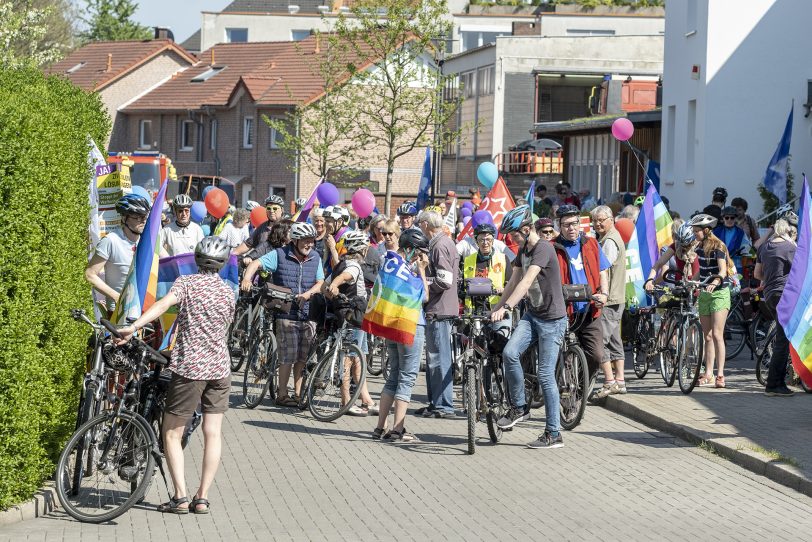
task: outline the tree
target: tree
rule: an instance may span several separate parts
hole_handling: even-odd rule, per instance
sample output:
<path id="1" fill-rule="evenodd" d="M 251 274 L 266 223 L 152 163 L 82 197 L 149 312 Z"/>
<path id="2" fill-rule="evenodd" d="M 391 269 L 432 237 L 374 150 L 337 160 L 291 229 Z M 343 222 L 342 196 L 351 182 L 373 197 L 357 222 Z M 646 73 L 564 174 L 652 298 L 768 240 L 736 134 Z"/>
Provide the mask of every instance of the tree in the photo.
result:
<path id="1" fill-rule="evenodd" d="M 137 8 L 137 4 L 130 0 L 87 0 L 87 18 L 81 18 L 88 26 L 87 30 L 80 33 L 80 37 L 84 42 L 132 40 L 148 39 L 152 36 L 149 28 L 141 25 L 131 19 Z"/>
<path id="2" fill-rule="evenodd" d="M 6 69 L 28 66 L 37 67 L 56 61 L 62 54 L 62 47 L 49 39 L 48 21 L 52 19 L 53 8 L 40 9 L 32 7 L 32 2 L 22 2 L 2 1 L 0 5 L 0 66 Z"/>
<path id="3" fill-rule="evenodd" d="M 326 177 L 329 171 L 335 176 L 349 176 L 356 170 L 368 141 L 358 121 L 357 102 L 363 98 L 357 85 L 348 84 L 350 76 L 346 63 L 354 61 L 354 55 L 347 42 L 334 33 L 316 34 L 314 48 L 297 46 L 297 50 L 308 71 L 322 82 L 321 87 L 322 95 L 312 102 L 301 102 L 283 119 L 263 118 L 266 123 L 276 130 L 280 137 L 276 144 L 290 157 L 295 169 L 307 171 L 319 177 Z"/>
<path id="4" fill-rule="evenodd" d="M 365 136 L 371 144 L 385 149 L 383 159 L 386 164 L 386 183 L 385 212 L 390 215 L 394 166 L 396 160 L 416 149 L 433 143 L 440 145 L 457 137 L 459 131 L 450 134 L 443 129 L 455 114 L 462 99 L 457 97 L 445 102 L 441 91 L 450 77 L 439 74 L 434 58 L 436 52 L 435 43 L 444 43 L 445 37 L 451 35 L 446 0 L 427 0 L 417 3 L 410 0 L 359 0 L 351 5 L 351 18 L 340 12 L 336 25 L 336 33 L 351 45 L 360 61 L 347 66 L 357 83 L 363 90 L 365 99 L 358 101 L 359 123 L 365 131 Z"/>
<path id="5" fill-rule="evenodd" d="M 763 200 L 763 216 L 770 214 L 777 210 L 781 205 L 777 197 L 764 186 L 762 181 L 757 187 L 759 193 Z M 790 168 L 790 163 L 791 155 L 787 162 L 787 177 L 786 181 L 787 193 L 787 203 L 794 203 L 797 198 L 794 192 L 794 176 Z M 773 214 L 764 221 L 770 223 L 775 221 L 777 217 Z"/>

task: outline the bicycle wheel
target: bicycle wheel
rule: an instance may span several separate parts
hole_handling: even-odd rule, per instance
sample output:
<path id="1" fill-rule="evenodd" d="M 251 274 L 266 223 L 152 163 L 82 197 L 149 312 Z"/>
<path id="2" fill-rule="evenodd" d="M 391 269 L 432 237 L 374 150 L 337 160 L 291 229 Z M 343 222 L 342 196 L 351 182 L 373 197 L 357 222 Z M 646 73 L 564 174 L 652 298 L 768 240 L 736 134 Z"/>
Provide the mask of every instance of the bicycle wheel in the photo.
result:
<path id="1" fill-rule="evenodd" d="M 680 351 L 678 372 L 679 386 L 681 390 L 684 394 L 689 394 L 694 388 L 699 378 L 703 353 L 704 341 L 701 326 L 698 320 L 692 318 L 684 325 L 680 327 L 679 339 L 683 346 Z"/>
<path id="2" fill-rule="evenodd" d="M 307 399 L 310 412 L 319 421 L 332 421 L 345 414 L 357 399 L 366 376 L 365 358 L 356 344 L 342 344 L 339 340 L 322 358 L 312 373 L 307 391 Z M 357 357 L 361 363 L 360 380 L 351 394 L 348 402 L 342 405 L 341 388 L 344 370 L 344 358 L 348 356 Z M 346 376 L 351 379 L 351 374 Z"/>
<path id="3" fill-rule="evenodd" d="M 773 322 L 769 320 L 759 313 L 758 312 L 750 325 L 751 343 L 753 350 L 754 348 L 753 354 L 757 357 L 759 356 L 765 345 L 768 333 Z"/>
<path id="4" fill-rule="evenodd" d="M 531 409 L 537 409 L 544 405 L 543 396 L 541 392 L 538 380 L 538 355 L 537 344 L 533 344 L 521 355 L 520 360 L 524 376 L 526 401 Z"/>
<path id="5" fill-rule="evenodd" d="M 237 309 L 233 320 L 228 332 L 227 341 L 227 345 L 230 357 L 231 372 L 236 372 L 240 370 L 244 361 L 248 344 L 250 321 L 249 323 L 250 305 L 241 304 Z"/>
<path id="6" fill-rule="evenodd" d="M 486 416 L 486 423 L 490 439 L 493 444 L 498 443 L 501 439 L 503 433 L 501 428 L 497 424 L 497 420 L 505 414 L 508 410 L 502 389 L 502 377 L 500 371 L 488 365 L 483 369 L 483 376 L 485 396 L 488 406 Z"/>
<path id="7" fill-rule="evenodd" d="M 760 353 L 757 358 L 755 371 L 758 382 L 763 386 L 766 386 L 769 372 L 769 366 L 773 352 L 775 337 L 775 329 L 773 323 L 770 327 L 766 337 L 765 337 L 763 346 Z"/>
<path id="8" fill-rule="evenodd" d="M 386 345 L 384 340 L 368 333 L 368 353 L 367 372 L 373 376 L 380 376 L 382 373 L 387 362 L 386 353 Z"/>
<path id="9" fill-rule="evenodd" d="M 737 306 L 730 311 L 725 324 L 724 333 L 724 339 L 726 347 L 726 360 L 731 360 L 740 354 L 746 344 L 747 340 L 748 328 L 742 310 L 740 306 Z"/>
<path id="10" fill-rule="evenodd" d="M 660 369 L 661 375 L 667 387 L 673 386 L 676 377 L 677 365 L 678 360 L 677 355 L 679 346 L 677 334 L 677 326 L 675 320 L 667 316 L 669 319 L 664 329 L 662 329 L 663 337 L 659 338 L 661 343 L 658 346 L 660 361 Z"/>
<path id="11" fill-rule="evenodd" d="M 273 363 L 276 353 L 276 346 L 274 337 L 272 333 L 263 331 L 259 337 L 253 343 L 249 352 L 247 363 L 244 373 L 243 384 L 243 402 L 245 406 L 252 409 L 259 405 L 268 391 L 270 385 Z"/>
<path id="12" fill-rule="evenodd" d="M 633 354 L 634 372 L 639 380 L 645 377 L 649 368 L 649 348 L 650 340 L 653 335 L 653 328 L 650 314 L 644 313 L 640 314 L 633 344 Z"/>
<path id="13" fill-rule="evenodd" d="M 155 436 L 145 421 L 139 415 L 123 410 L 117 415 L 112 412 L 105 412 L 90 420 L 74 433 L 59 458 L 55 478 L 58 499 L 64 510 L 72 517 L 82 522 L 101 523 L 109 521 L 123 514 L 143 497 L 155 466 L 153 451 Z M 74 470 L 77 465 L 84 466 L 91 460 L 93 469 L 85 469 L 77 476 Z M 77 461 L 76 455 L 82 456 L 83 460 Z M 135 490 L 130 489 L 134 481 Z M 78 486 L 73 480 L 79 480 Z"/>
<path id="14" fill-rule="evenodd" d="M 469 455 L 473 455 L 476 450 L 476 437 L 477 407 L 478 386 L 477 385 L 476 368 L 472 366 L 466 367 L 464 392 L 465 394 L 465 405 L 467 417 L 467 450 Z"/>
<path id="15" fill-rule="evenodd" d="M 571 345 L 566 347 L 563 357 L 559 359 L 556 369 L 556 381 L 559 391 L 561 427 L 570 431 L 579 425 L 585 411 L 589 380 L 589 376 L 586 358 L 584 353 L 579 345 Z"/>

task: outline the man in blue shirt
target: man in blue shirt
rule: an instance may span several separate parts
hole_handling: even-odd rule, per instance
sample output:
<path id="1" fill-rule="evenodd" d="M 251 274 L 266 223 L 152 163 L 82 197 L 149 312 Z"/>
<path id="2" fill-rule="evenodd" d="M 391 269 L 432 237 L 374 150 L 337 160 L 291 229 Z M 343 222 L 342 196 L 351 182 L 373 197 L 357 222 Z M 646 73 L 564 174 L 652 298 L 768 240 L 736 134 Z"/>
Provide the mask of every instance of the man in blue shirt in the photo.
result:
<path id="1" fill-rule="evenodd" d="M 737 272 L 742 272 L 742 255 L 749 255 L 752 251 L 752 245 L 750 239 L 742 228 L 735 224 L 738 217 L 738 210 L 732 206 L 727 206 L 722 211 L 722 220 L 717 227 L 713 229 L 713 234 L 721 240 L 727 248 L 728 252 L 736 267 Z"/>

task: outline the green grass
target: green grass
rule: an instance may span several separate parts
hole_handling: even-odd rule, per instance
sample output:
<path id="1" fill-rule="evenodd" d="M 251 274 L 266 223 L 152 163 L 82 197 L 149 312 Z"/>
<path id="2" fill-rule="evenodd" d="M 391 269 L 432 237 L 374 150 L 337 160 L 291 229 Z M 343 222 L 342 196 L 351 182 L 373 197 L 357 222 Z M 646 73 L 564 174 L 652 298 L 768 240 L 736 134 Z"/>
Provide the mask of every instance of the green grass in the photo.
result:
<path id="1" fill-rule="evenodd" d="M 794 458 L 783 454 L 777 450 L 773 449 L 767 449 L 758 445 L 740 445 L 736 447 L 739 451 L 747 449 L 771 458 L 772 460 L 785 463 L 795 467 L 800 467 L 800 462 Z"/>

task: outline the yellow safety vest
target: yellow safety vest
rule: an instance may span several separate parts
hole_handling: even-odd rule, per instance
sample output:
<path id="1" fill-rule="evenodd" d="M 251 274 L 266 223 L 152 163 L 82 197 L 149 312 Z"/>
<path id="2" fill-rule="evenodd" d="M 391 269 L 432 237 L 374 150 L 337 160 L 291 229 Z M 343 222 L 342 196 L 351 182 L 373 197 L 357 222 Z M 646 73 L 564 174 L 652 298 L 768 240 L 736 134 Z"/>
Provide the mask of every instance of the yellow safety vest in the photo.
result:
<path id="1" fill-rule="evenodd" d="M 225 215 L 220 219 L 216 225 L 213 233 L 211 234 L 214 236 L 219 236 L 226 224 L 232 222 L 232 216 L 230 213 Z"/>
<path id="2" fill-rule="evenodd" d="M 494 288 L 504 288 L 505 282 L 505 271 L 507 263 L 505 255 L 499 252 L 494 252 L 488 267 L 488 277 L 492 282 Z M 476 267 L 478 251 L 465 258 L 464 262 L 463 275 L 464 279 L 476 277 Z M 489 298 L 490 305 L 493 306 L 499 301 L 501 295 L 494 295 Z M 466 298 L 466 306 L 470 308 L 471 304 L 470 300 Z"/>

